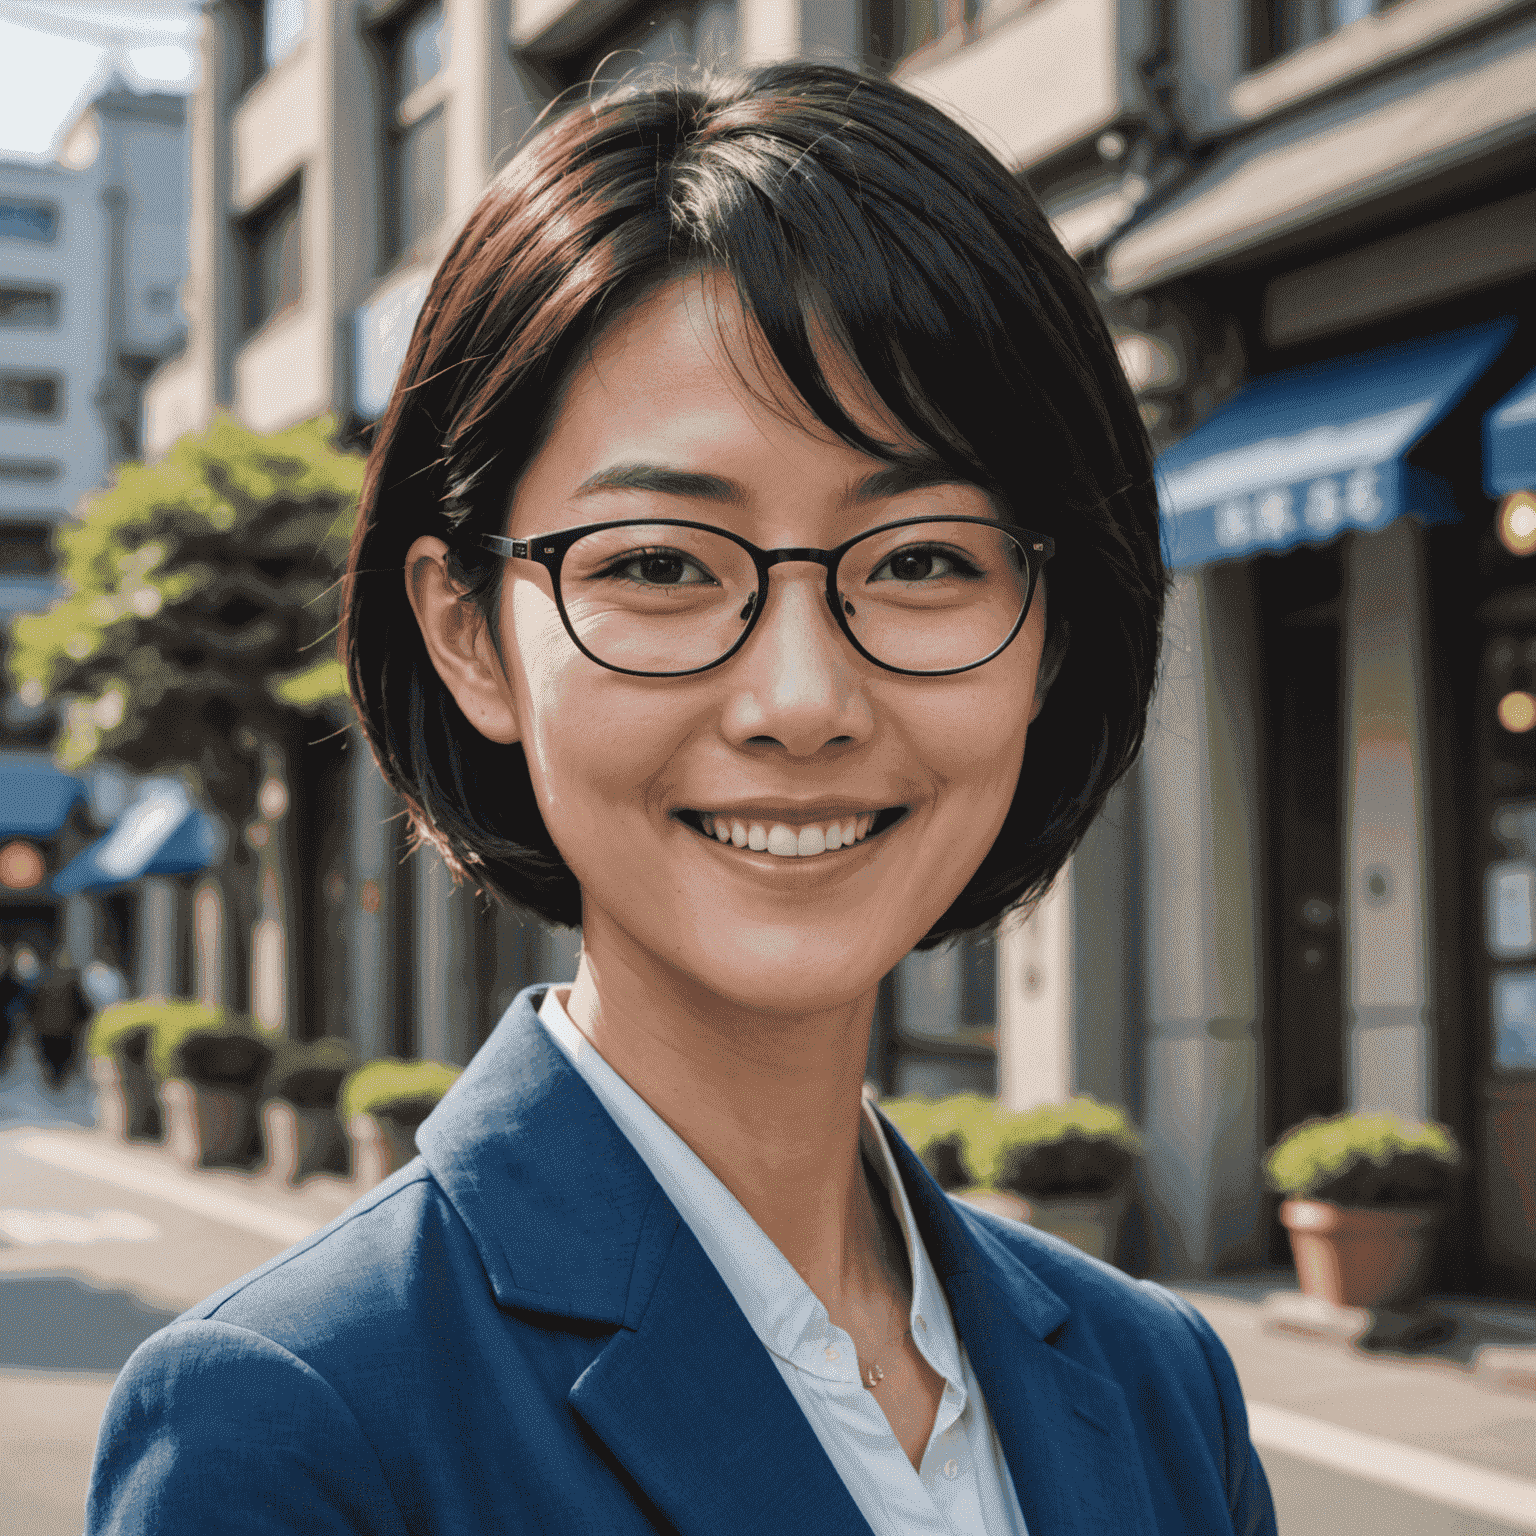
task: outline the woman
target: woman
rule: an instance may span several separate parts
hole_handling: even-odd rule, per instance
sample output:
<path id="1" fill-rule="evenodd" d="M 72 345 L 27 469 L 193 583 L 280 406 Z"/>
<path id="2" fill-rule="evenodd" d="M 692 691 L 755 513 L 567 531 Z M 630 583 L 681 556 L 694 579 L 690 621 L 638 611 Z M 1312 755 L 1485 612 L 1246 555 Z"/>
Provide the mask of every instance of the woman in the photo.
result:
<path id="1" fill-rule="evenodd" d="M 1155 665 L 1164 581 L 1148 445 L 1093 300 L 1029 196 L 967 133 L 893 85 L 798 64 L 696 85 L 633 86 L 570 111 L 536 137 L 491 187 L 437 274 L 373 454 L 348 576 L 344 644 L 355 700 L 379 760 L 427 842 L 484 888 L 584 934 L 575 986 L 524 992 L 417 1138 L 422 1155 L 322 1233 L 215 1296 L 144 1345 L 119 1380 L 104 1426 L 90 1503 L 90 1530 L 1022 1533 L 1273 1531 L 1273 1515 L 1229 1359 L 1191 1308 L 1035 1232 L 951 1204 L 860 1093 L 877 984 L 906 952 L 980 926 L 1044 890 L 1138 749 Z"/>

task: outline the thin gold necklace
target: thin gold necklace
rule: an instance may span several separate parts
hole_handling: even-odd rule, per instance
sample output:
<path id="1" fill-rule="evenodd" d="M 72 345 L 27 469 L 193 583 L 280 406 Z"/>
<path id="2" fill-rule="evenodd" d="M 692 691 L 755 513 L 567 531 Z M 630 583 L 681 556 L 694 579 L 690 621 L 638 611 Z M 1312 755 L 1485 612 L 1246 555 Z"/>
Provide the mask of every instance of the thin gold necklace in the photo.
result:
<path id="1" fill-rule="evenodd" d="M 873 1390 L 885 1379 L 885 1373 L 880 1365 L 872 1362 L 867 1364 L 861 1357 L 858 1362 L 862 1382 L 866 1389 Z M 878 1346 L 882 1353 L 893 1344 L 904 1341 L 912 1332 L 910 1323 L 902 1332 Z"/>

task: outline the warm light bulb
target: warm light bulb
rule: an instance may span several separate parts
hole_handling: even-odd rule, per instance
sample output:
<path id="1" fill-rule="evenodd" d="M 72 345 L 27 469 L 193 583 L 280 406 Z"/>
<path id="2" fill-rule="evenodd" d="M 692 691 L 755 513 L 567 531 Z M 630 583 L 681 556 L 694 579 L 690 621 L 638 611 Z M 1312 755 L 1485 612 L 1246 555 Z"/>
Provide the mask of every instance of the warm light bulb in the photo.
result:
<path id="1" fill-rule="evenodd" d="M 1517 690 L 1505 694 L 1498 703 L 1497 713 L 1500 724 L 1508 731 L 1514 733 L 1526 733 L 1536 726 L 1536 697 L 1529 692 Z"/>
<path id="2" fill-rule="evenodd" d="M 1520 490 L 1506 496 L 1500 506 L 1496 522 L 1497 533 L 1500 541 L 1509 552 L 1520 557 L 1536 554 L 1536 491 Z"/>

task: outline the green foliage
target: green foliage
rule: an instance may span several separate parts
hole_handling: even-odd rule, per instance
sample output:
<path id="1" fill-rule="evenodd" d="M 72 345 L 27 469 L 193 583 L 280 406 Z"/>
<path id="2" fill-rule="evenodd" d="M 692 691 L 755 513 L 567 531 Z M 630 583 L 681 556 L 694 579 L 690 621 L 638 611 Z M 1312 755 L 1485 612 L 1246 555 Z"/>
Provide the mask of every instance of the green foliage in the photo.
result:
<path id="1" fill-rule="evenodd" d="M 339 1037 L 324 1037 L 313 1041 L 282 1043 L 276 1050 L 264 1081 L 262 1096 L 284 1099 L 298 1108 L 336 1107 L 343 1081 L 358 1067 L 357 1055 L 351 1043 Z"/>
<path id="2" fill-rule="evenodd" d="M 87 1037 L 87 1049 L 90 1055 L 109 1058 L 119 1053 L 137 1031 L 147 1029 L 153 1034 L 167 1008 L 176 1006 L 163 999 L 137 998 L 118 1002 L 99 1011 L 92 1020 Z"/>
<path id="3" fill-rule="evenodd" d="M 1463 1155 L 1452 1132 L 1442 1124 L 1407 1121 L 1391 1113 L 1354 1113 L 1311 1119 L 1287 1132 L 1269 1152 L 1264 1166 L 1270 1188 L 1288 1196 L 1354 1206 L 1430 1203 L 1448 1196 Z"/>
<path id="4" fill-rule="evenodd" d="M 907 1098 L 882 1101 L 880 1106 L 946 1189 L 966 1182 L 1036 1194 L 1099 1191 L 1122 1179 L 1141 1150 L 1141 1138 L 1123 1110 L 1085 1096 L 1021 1113 L 1008 1113 L 993 1098 L 965 1093 L 939 1099 Z"/>
<path id="5" fill-rule="evenodd" d="M 253 1086 L 263 1076 L 273 1051 L 271 1037 L 247 1016 L 183 999 L 161 1002 L 150 1054 L 154 1073 L 163 1080 L 177 1078 L 215 1086 Z"/>
<path id="6" fill-rule="evenodd" d="M 263 437 L 222 416 L 203 433 L 182 438 L 157 464 L 126 464 L 110 487 L 85 503 L 80 517 L 60 527 L 60 573 L 68 594 L 44 613 L 17 616 L 8 663 L 15 689 L 29 703 L 56 695 L 67 702 L 59 758 L 72 769 L 105 754 L 146 772 L 180 766 L 217 807 L 237 820 L 246 813 L 259 769 L 255 735 L 281 735 L 297 711 L 316 708 L 335 695 L 336 671 L 317 668 L 338 615 L 337 579 L 344 566 L 365 460 L 332 446 L 334 423 L 327 417 Z"/>
<path id="7" fill-rule="evenodd" d="M 392 1116 L 417 1124 L 428 1109 L 440 1100 L 460 1074 L 461 1068 L 433 1060 L 406 1061 L 395 1058 L 382 1058 L 365 1063 L 347 1078 L 341 1089 L 340 1109 L 344 1122 L 361 1113 L 377 1116 Z"/>

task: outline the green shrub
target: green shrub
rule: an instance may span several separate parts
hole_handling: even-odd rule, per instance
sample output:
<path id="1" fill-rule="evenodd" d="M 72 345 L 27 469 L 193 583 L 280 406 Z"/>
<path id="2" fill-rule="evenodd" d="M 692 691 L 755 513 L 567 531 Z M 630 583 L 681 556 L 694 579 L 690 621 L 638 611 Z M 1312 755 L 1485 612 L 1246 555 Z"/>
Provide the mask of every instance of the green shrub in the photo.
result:
<path id="1" fill-rule="evenodd" d="M 1315 1199 L 1345 1206 L 1411 1205 L 1437 1203 L 1450 1195 L 1462 1154 L 1453 1133 L 1444 1125 L 1408 1121 L 1386 1112 L 1345 1114 L 1310 1120 L 1288 1131 L 1269 1152 L 1264 1167 L 1270 1188 L 1293 1198 Z"/>
<path id="2" fill-rule="evenodd" d="M 263 1084 L 262 1097 L 283 1099 L 297 1108 L 336 1108 L 343 1082 L 358 1066 L 356 1051 L 349 1042 L 337 1037 L 324 1037 L 313 1041 L 284 1043 L 276 1049 Z"/>
<path id="3" fill-rule="evenodd" d="M 137 1061 L 144 1060 L 145 1045 L 153 1034 L 168 1004 L 166 1000 L 138 998 L 118 1002 L 99 1011 L 91 1022 L 87 1038 L 87 1048 L 90 1055 L 108 1058 L 124 1054 Z"/>
<path id="4" fill-rule="evenodd" d="M 220 1087 L 254 1087 L 261 1079 L 273 1054 L 273 1041 L 248 1017 L 221 1008 L 183 1000 L 160 1003 L 160 1015 L 155 1022 L 151 1056 L 154 1073 L 163 1080 L 181 1078 L 200 1085 Z"/>
<path id="5" fill-rule="evenodd" d="M 412 1129 L 421 1122 L 457 1079 L 462 1069 L 439 1061 L 384 1058 L 365 1063 L 347 1077 L 340 1092 L 340 1111 L 345 1122 L 362 1113 L 389 1119 L 402 1126 Z"/>
<path id="6" fill-rule="evenodd" d="M 880 1105 L 945 1189 L 977 1184 L 1035 1196 L 1107 1193 L 1127 1176 L 1141 1150 L 1141 1138 L 1123 1111 L 1085 1096 L 1021 1113 L 1006 1112 L 994 1099 L 969 1093 L 934 1100 L 912 1098 L 883 1101 Z"/>

